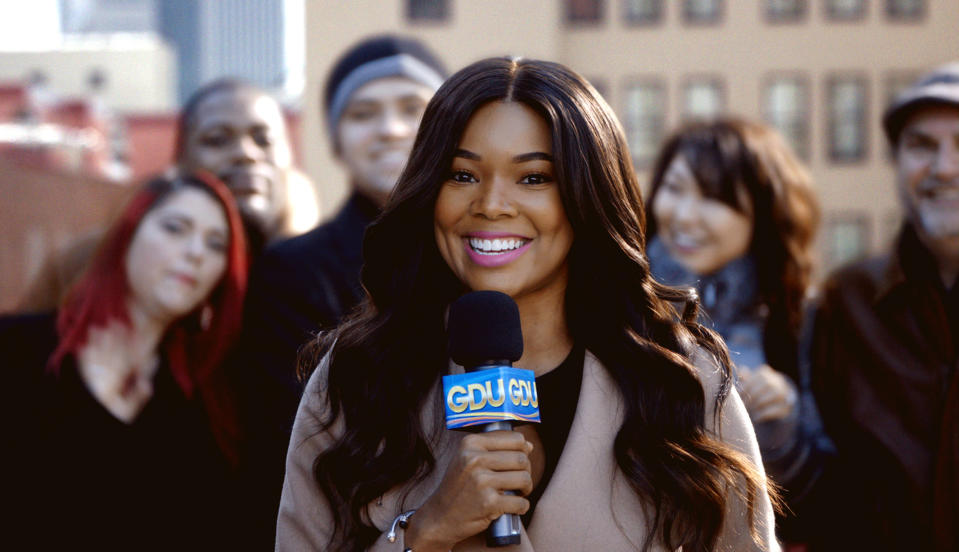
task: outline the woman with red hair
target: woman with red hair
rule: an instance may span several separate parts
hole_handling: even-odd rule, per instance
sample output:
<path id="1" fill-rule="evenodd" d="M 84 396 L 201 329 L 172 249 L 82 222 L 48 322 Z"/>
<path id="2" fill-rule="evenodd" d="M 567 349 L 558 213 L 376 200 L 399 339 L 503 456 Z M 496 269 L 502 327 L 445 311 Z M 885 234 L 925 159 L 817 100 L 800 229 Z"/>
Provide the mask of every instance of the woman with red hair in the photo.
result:
<path id="1" fill-rule="evenodd" d="M 141 188 L 105 237 L 91 266 L 56 313 L 0 318 L 0 350 L 16 416 L 6 417 L 14 446 L 6 448 L 15 461 L 13 492 L 6 495 L 15 512 L 15 541 L 23 539 L 24 549 L 221 549 L 235 519 L 235 471 L 239 433 L 232 387 L 221 361 L 239 331 L 247 270 L 245 238 L 236 205 L 225 186 L 210 175 L 200 173 L 156 178 Z"/>

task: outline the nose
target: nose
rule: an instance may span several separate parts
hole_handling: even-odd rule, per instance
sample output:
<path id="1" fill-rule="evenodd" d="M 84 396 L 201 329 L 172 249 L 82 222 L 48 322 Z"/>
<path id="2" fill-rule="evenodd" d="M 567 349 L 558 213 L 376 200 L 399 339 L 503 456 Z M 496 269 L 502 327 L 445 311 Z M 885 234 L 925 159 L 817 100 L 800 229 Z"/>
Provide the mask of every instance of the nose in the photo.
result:
<path id="1" fill-rule="evenodd" d="M 243 164 L 252 163 L 258 160 L 262 150 L 255 142 L 251 136 L 245 135 L 239 137 L 234 141 L 234 145 L 232 153 L 233 157 L 235 163 Z"/>
<path id="2" fill-rule="evenodd" d="M 933 172 L 934 176 L 941 180 L 950 180 L 959 178 L 959 144 L 952 140 L 943 140 L 940 146 L 934 161 Z"/>
<path id="3" fill-rule="evenodd" d="M 493 178 L 477 186 L 477 195 L 471 203 L 470 214 L 493 220 L 517 215 L 517 209 L 511 193 L 511 182 L 502 178 Z"/>
<path id="4" fill-rule="evenodd" d="M 206 247 L 203 236 L 199 232 L 189 237 L 185 245 L 185 255 L 191 262 L 198 263 L 202 260 Z"/>
<path id="5" fill-rule="evenodd" d="M 673 216 L 674 222 L 681 227 L 688 227 L 696 224 L 699 218 L 699 208 L 697 198 L 686 195 L 676 200 Z"/>
<path id="6" fill-rule="evenodd" d="M 413 127 L 410 120 L 402 115 L 397 109 L 393 108 L 384 109 L 379 121 L 378 131 L 381 136 L 385 138 L 406 138 L 412 133 Z"/>

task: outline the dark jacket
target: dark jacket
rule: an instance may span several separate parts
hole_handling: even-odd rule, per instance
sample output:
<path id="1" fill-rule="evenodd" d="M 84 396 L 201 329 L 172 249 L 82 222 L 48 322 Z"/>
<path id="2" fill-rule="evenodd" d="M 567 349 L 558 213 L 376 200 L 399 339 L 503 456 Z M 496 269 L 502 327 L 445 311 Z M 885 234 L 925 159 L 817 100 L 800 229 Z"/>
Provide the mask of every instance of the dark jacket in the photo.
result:
<path id="1" fill-rule="evenodd" d="M 697 275 L 688 271 L 670 255 L 662 241 L 656 236 L 650 240 L 647 250 L 651 271 L 656 279 L 668 285 L 693 287 L 701 299 L 702 308 L 700 322 L 716 331 L 725 341 L 738 372 L 754 370 L 767 363 L 790 379 L 796 387 L 798 394 L 797 404 L 786 417 L 754 424 L 766 472 L 781 488 L 790 514 L 779 516 L 780 536 L 788 541 L 813 542 L 822 537 L 818 528 L 818 489 L 820 478 L 830 460 L 833 448 L 824 432 L 809 385 L 808 362 L 804 362 L 804 353 L 795 342 L 791 348 L 777 343 L 779 350 L 774 350 L 764 342 L 769 311 L 761 300 L 755 260 L 747 255 L 731 261 L 711 275 Z M 804 327 L 802 339 L 806 341 L 808 332 Z M 775 358 L 767 358 L 767 351 L 775 353 Z"/>
<path id="2" fill-rule="evenodd" d="M 72 356 L 65 357 L 58 376 L 46 370 L 47 361 L 58 344 L 54 314 L 0 317 L 0 350 L 3 354 L 5 392 L 3 424 L 6 468 L 2 497 L 6 507 L 5 542 L 10 550 L 197 550 L 234 549 L 242 540 L 243 523 L 236 523 L 241 511 L 234 509 L 239 490 L 228 463 L 217 447 L 200 402 L 185 396 L 163 361 L 154 378 L 153 396 L 134 421 L 128 424 L 116 418 L 89 392 Z"/>
<path id="3" fill-rule="evenodd" d="M 243 335 L 232 360 L 243 367 L 243 376 L 245 428 L 249 436 L 244 460 L 250 481 L 250 498 L 255 520 L 262 522 L 263 546 L 272 547 L 275 519 L 283 478 L 285 455 L 295 414 L 305 383 L 297 377 L 298 353 L 320 330 L 331 329 L 360 302 L 364 294 L 360 281 L 362 262 L 362 243 L 365 230 L 379 212 L 378 208 L 364 196 L 354 193 L 334 218 L 309 232 L 269 246 L 252 267 L 246 302 Z M 315 364 L 304 358 L 307 367 Z"/>
<path id="4" fill-rule="evenodd" d="M 942 284 L 934 259 L 909 226 L 904 227 L 893 254 L 862 262 L 841 270 L 827 281 L 816 317 L 812 353 L 814 390 L 828 434 L 833 438 L 839 454 L 838 474 L 833 478 L 833 503 L 841 530 L 836 533 L 836 550 L 846 545 L 865 550 L 957 550 L 956 530 L 959 525 L 959 473 L 959 382 L 956 345 L 957 286 L 948 292 Z"/>

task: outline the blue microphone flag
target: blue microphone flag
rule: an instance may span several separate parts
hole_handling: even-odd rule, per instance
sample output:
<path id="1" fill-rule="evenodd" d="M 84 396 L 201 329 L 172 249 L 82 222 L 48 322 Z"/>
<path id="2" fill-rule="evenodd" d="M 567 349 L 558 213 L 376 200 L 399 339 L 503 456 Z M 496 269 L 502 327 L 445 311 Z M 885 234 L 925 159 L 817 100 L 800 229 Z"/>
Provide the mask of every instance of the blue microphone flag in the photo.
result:
<path id="1" fill-rule="evenodd" d="M 532 371 L 508 366 L 490 366 L 483 369 L 462 374 L 443 376 L 443 383 L 447 425 L 447 429 L 458 429 L 502 421 L 527 422 L 540 422 L 535 376 Z"/>

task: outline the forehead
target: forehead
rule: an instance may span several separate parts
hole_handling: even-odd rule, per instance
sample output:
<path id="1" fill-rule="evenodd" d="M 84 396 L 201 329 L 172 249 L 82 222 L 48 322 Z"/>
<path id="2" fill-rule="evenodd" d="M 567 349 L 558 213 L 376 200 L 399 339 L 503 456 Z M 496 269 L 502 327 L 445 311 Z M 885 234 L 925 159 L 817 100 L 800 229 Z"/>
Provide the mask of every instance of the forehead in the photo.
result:
<path id="1" fill-rule="evenodd" d="M 959 133 L 959 106 L 941 105 L 935 104 L 918 108 L 910 116 L 903 127 L 903 134 L 912 133 L 954 135 Z"/>
<path id="2" fill-rule="evenodd" d="M 665 172 L 664 177 L 688 179 L 695 180 L 695 176 L 687 158 L 682 152 L 677 152 L 668 164 Z"/>
<path id="3" fill-rule="evenodd" d="M 256 91 L 239 89 L 240 90 L 225 90 L 213 93 L 198 104 L 193 115 L 193 127 L 197 129 L 206 128 L 213 126 L 227 126 L 244 127 L 258 125 L 279 129 L 284 127 L 283 117 L 277 102 L 267 95 Z"/>
<path id="4" fill-rule="evenodd" d="M 226 231 L 227 223 L 223 209 L 219 202 L 205 192 L 195 188 L 186 187 L 172 192 L 157 205 L 147 216 L 151 217 L 178 216 L 189 218 L 199 225 L 212 227 L 219 230 Z"/>
<path id="5" fill-rule="evenodd" d="M 520 102 L 509 102 L 495 101 L 477 109 L 470 118 L 461 139 L 461 146 L 465 149 L 470 149 L 470 146 L 480 147 L 488 144 L 505 151 L 524 152 L 538 151 L 552 154 L 551 132 L 546 120 L 530 107 Z"/>
<path id="6" fill-rule="evenodd" d="M 349 98 L 349 103 L 362 102 L 387 102 L 400 100 L 406 98 L 419 98 L 427 101 L 433 96 L 433 90 L 427 86 L 402 76 L 392 76 L 372 80 L 357 89 Z"/>

